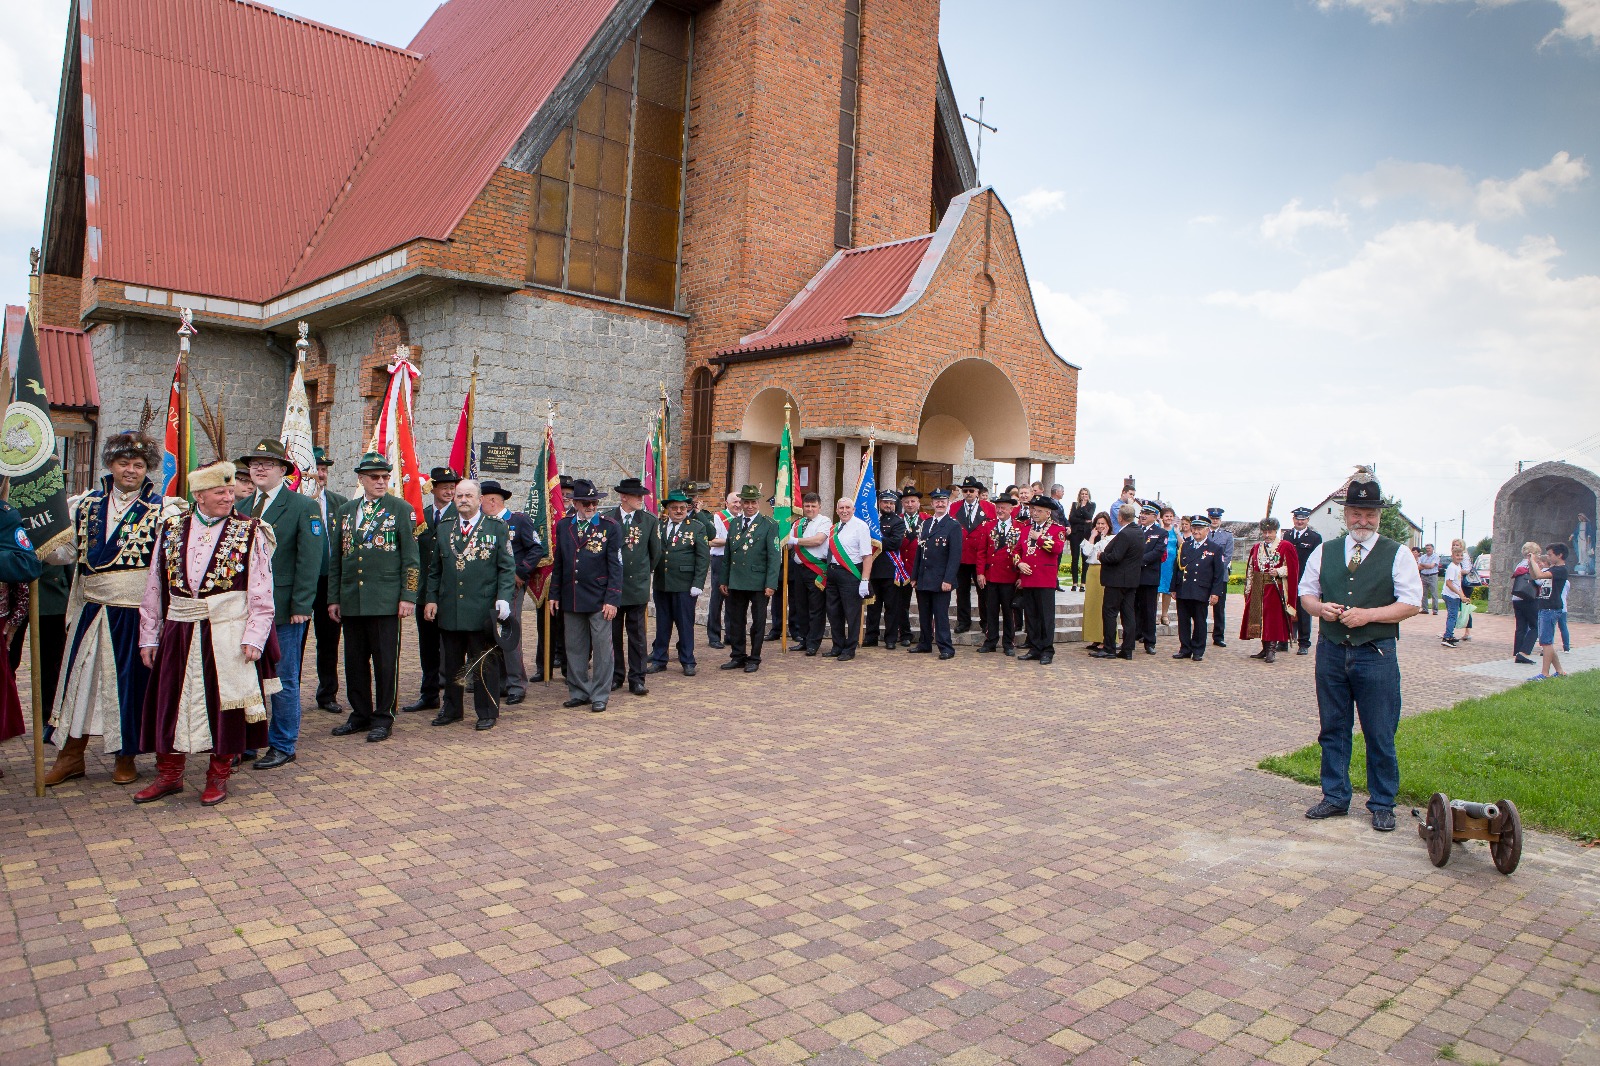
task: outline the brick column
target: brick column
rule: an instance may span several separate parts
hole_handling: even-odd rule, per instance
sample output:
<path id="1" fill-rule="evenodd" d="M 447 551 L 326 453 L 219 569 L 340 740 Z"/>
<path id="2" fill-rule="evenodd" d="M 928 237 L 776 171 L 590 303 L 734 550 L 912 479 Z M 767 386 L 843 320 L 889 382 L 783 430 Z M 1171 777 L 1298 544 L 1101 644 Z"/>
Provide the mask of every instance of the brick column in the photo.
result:
<path id="1" fill-rule="evenodd" d="M 745 484 L 749 484 L 751 455 L 751 444 L 741 441 L 734 444 L 733 454 L 732 491 L 737 492 L 741 490 Z"/>
<path id="2" fill-rule="evenodd" d="M 880 491 L 885 489 L 898 490 L 898 443 L 884 443 L 879 445 L 878 460 L 878 484 Z"/>
<path id="3" fill-rule="evenodd" d="M 841 466 L 843 482 L 839 487 L 839 493 L 853 497 L 858 488 L 856 482 L 859 477 L 865 442 L 857 439 L 847 439 L 842 441 L 843 459 Z M 825 513 L 831 514 L 836 503 L 836 498 L 825 498 L 824 503 Z"/>
<path id="4" fill-rule="evenodd" d="M 819 442 L 819 464 L 816 490 L 823 501 L 823 512 L 828 513 L 837 497 L 835 470 L 838 452 L 838 441 L 830 438 L 820 438 Z"/>
<path id="5" fill-rule="evenodd" d="M 1032 465 L 1031 459 L 1024 457 L 1016 460 L 1014 466 L 1013 480 L 1019 487 L 1031 483 L 1032 479 L 1031 475 Z"/>
<path id="6" fill-rule="evenodd" d="M 1041 463 L 1041 472 L 1040 477 L 1043 491 L 1048 494 L 1057 477 L 1057 464 L 1052 462 Z"/>

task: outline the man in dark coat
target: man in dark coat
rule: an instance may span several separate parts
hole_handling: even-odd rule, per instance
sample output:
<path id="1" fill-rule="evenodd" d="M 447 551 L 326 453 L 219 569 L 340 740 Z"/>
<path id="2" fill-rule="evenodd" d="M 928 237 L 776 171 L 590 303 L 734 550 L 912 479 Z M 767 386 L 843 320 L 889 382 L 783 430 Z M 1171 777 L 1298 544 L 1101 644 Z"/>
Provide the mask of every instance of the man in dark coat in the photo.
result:
<path id="1" fill-rule="evenodd" d="M 965 633 L 972 628 L 972 599 L 974 590 L 977 586 L 978 565 L 985 525 L 997 517 L 995 505 L 982 497 L 988 492 L 986 486 L 975 477 L 967 476 L 961 486 L 962 497 L 950 510 L 950 516 L 962 529 L 961 561 L 954 594 L 957 614 L 956 633 Z M 978 591 L 980 628 L 987 632 L 987 608 L 981 592 Z"/>
<path id="2" fill-rule="evenodd" d="M 336 527 L 336 517 L 349 499 L 327 488 L 328 472 L 334 462 L 322 447 L 315 447 L 314 451 L 316 467 L 317 494 L 311 499 L 318 508 L 324 529 L 329 534 L 324 537 L 324 554 L 320 567 L 311 629 L 316 639 L 316 671 L 317 683 L 315 697 L 317 707 L 330 713 L 343 713 L 337 699 L 341 625 L 329 615 L 329 561 L 336 548 L 333 533 Z"/>
<path id="3" fill-rule="evenodd" d="M 1221 554 L 1225 565 L 1230 573 L 1235 551 L 1235 535 L 1223 527 L 1222 521 L 1223 509 L 1219 507 L 1207 508 L 1207 514 L 1210 520 L 1211 530 L 1208 539 Z M 1213 618 L 1212 641 L 1215 646 L 1226 647 L 1226 606 L 1227 598 L 1224 594 L 1210 609 Z"/>
<path id="4" fill-rule="evenodd" d="M 1209 522 L 1203 514 L 1191 520 L 1192 537 L 1181 539 L 1173 584 L 1177 607 L 1180 650 L 1173 655 L 1173 659 L 1190 659 L 1195 662 L 1202 662 L 1206 648 L 1205 624 L 1208 608 L 1226 594 L 1228 575 L 1221 552 L 1208 542 Z"/>
<path id="5" fill-rule="evenodd" d="M 1118 509 L 1118 517 L 1122 525 L 1100 553 L 1101 577 L 1104 594 L 1102 609 L 1103 633 L 1103 649 L 1091 653 L 1092 657 L 1132 659 L 1135 640 L 1135 602 L 1143 568 L 1146 539 L 1145 531 L 1135 523 L 1136 506 L 1123 502 Z M 1119 618 L 1122 626 L 1121 646 L 1112 651 L 1116 644 Z"/>
<path id="6" fill-rule="evenodd" d="M 1142 501 L 1136 522 L 1144 539 L 1142 554 L 1142 567 L 1136 597 L 1136 628 L 1139 641 L 1143 643 L 1147 654 L 1154 654 L 1156 643 L 1156 622 L 1160 581 L 1167 550 L 1167 530 L 1157 521 L 1161 508 L 1156 501 Z"/>
<path id="7" fill-rule="evenodd" d="M 661 522 L 662 562 L 655 572 L 654 595 L 656 610 L 656 633 L 646 674 L 666 670 L 669 641 L 674 626 L 678 633 L 678 660 L 685 676 L 694 676 L 697 666 L 694 650 L 694 621 L 696 600 L 703 594 L 709 577 L 710 559 L 709 541 L 703 523 L 689 519 L 689 495 L 681 490 L 670 494 L 665 502 L 666 516 Z"/>
<path id="8" fill-rule="evenodd" d="M 1299 572 L 1303 573 L 1306 564 L 1312 553 L 1323 541 L 1321 534 L 1309 526 L 1310 508 L 1299 507 L 1292 510 L 1293 528 L 1284 534 L 1284 539 L 1293 545 L 1297 556 Z M 1309 655 L 1311 640 L 1312 617 L 1299 602 L 1297 597 L 1296 633 L 1299 655 Z"/>
<path id="9" fill-rule="evenodd" d="M 638 478 L 630 477 L 613 487 L 619 498 L 619 506 L 606 511 L 607 517 L 617 520 L 622 530 L 623 585 L 618 613 L 612 625 L 613 663 L 611 690 L 620 689 L 625 680 L 632 695 L 643 696 L 649 694 L 644 680 L 646 661 L 646 616 L 655 574 L 661 560 L 662 548 L 657 517 L 643 508 L 644 500 L 649 491 Z"/>
<path id="10" fill-rule="evenodd" d="M 951 596 L 962 561 L 963 529 L 949 514 L 949 492 L 943 488 L 932 491 L 934 514 L 920 524 L 914 576 L 919 612 L 919 643 L 910 649 L 911 653 L 930 653 L 936 639 L 941 661 L 955 657 L 948 616 Z"/>
<path id="11" fill-rule="evenodd" d="M 561 609 L 565 633 L 566 675 L 569 697 L 562 706 L 572 708 L 588 703 L 592 712 L 603 712 L 607 708 L 613 671 L 611 621 L 617 616 L 624 579 L 621 526 L 613 519 L 599 514 L 598 505 L 604 494 L 587 479 L 574 479 L 571 490 L 572 511 L 555 528 L 551 593 L 552 603 Z"/>
<path id="12" fill-rule="evenodd" d="M 482 514 L 478 484 L 457 479 L 450 509 L 438 518 L 435 529 L 437 537 L 425 587 L 423 611 L 439 633 L 444 705 L 430 724 L 440 727 L 463 719 L 464 687 L 460 674 L 471 667 L 477 731 L 489 730 L 497 723 L 501 666 L 494 623 L 510 618 L 515 577 L 509 527 L 501 520 Z"/>
<path id="13" fill-rule="evenodd" d="M 741 511 L 729 528 L 723 591 L 729 605 L 725 637 L 730 650 L 730 659 L 719 668 L 725 670 L 741 669 L 748 674 L 759 670 L 767 620 L 767 605 L 780 583 L 781 557 L 778 524 L 771 518 L 758 512 L 762 495 L 756 485 L 744 485 L 739 494 Z"/>
<path id="14" fill-rule="evenodd" d="M 891 649 L 897 647 L 902 637 L 898 599 L 903 589 L 910 589 L 903 583 L 908 576 L 901 558 L 901 549 L 906 536 L 906 523 L 904 517 L 898 514 L 899 495 L 891 489 L 879 492 L 879 516 L 882 550 L 875 558 L 869 576 L 873 600 L 867 607 L 866 629 L 860 646 L 869 647 L 878 646 L 881 617 L 884 646 Z"/>
<path id="15" fill-rule="evenodd" d="M 434 467 L 430 476 L 432 499 L 423 507 L 423 525 L 416 537 L 419 555 L 419 565 L 425 583 L 432 570 L 433 559 L 437 548 L 437 525 L 443 517 L 452 512 L 454 493 L 462 478 L 450 467 Z M 418 640 L 418 653 L 421 666 L 421 689 L 419 699 L 400 708 L 406 713 L 440 708 L 441 673 L 440 669 L 441 639 L 438 625 L 422 610 L 415 615 Z"/>
<path id="16" fill-rule="evenodd" d="M 501 624 L 499 638 L 504 663 L 503 702 L 508 705 L 520 704 L 525 698 L 527 677 L 522 648 L 522 627 L 521 620 L 527 585 L 545 552 L 533 522 L 525 513 L 511 511 L 507 505 L 511 493 L 496 480 L 484 480 L 480 486 L 481 508 L 485 515 L 502 520 L 508 525 L 514 560 L 516 578 L 510 616 Z"/>

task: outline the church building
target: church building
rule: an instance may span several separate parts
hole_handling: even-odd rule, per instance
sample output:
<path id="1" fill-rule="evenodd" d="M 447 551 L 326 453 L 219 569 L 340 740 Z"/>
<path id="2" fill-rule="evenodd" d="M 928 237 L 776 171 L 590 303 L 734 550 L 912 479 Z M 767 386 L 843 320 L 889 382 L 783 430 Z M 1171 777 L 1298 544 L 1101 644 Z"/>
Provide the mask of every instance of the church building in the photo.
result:
<path id="1" fill-rule="evenodd" d="M 802 482 L 828 496 L 849 490 L 866 441 L 876 440 L 881 483 L 945 484 L 997 461 L 1049 482 L 1074 453 L 1078 371 L 1042 335 L 1010 215 L 995 191 L 978 186 L 959 108 L 938 47 L 938 0 L 446 0 L 405 48 L 383 44 L 246 0 L 73 0 L 39 266 L 39 317 L 89 354 L 105 433 L 136 425 L 146 400 L 161 409 L 176 356 L 179 308 L 194 310 L 194 385 L 225 410 L 233 448 L 279 431 L 300 321 L 312 330 L 306 373 L 317 443 L 329 446 L 341 485 L 370 435 L 398 345 L 422 372 L 416 388 L 418 455 L 425 467 L 443 462 L 474 367 L 478 374 L 477 436 L 524 445 L 522 476 L 501 479 L 524 491 L 551 402 L 563 470 L 604 483 L 638 472 L 646 430 L 664 388 L 673 410 L 672 478 L 772 487 L 785 417 L 792 427 Z"/>

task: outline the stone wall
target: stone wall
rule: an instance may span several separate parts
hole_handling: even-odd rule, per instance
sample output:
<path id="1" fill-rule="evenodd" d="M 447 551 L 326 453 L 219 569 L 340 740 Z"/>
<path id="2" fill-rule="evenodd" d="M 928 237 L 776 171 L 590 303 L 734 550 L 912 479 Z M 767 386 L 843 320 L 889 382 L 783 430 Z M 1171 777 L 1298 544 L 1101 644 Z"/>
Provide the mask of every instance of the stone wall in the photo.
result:
<path id="1" fill-rule="evenodd" d="M 278 437 L 281 428 L 289 375 L 285 359 L 267 348 L 263 333 L 236 332 L 202 326 L 193 341 L 189 363 L 197 449 L 203 461 L 211 457 L 212 447 L 200 428 L 201 391 L 214 407 L 220 400 L 225 416 L 228 450 L 236 454 L 264 437 Z M 160 443 L 164 432 L 163 423 L 178 346 L 175 324 L 169 320 L 129 318 L 95 325 L 88 333 L 101 400 L 99 418 L 102 440 L 110 434 L 137 427 L 146 398 L 157 413 L 151 432 Z"/>
<path id="2" fill-rule="evenodd" d="M 1490 608 L 1495 613 L 1511 612 L 1510 590 L 1522 543 L 1533 540 L 1542 546 L 1558 542 L 1568 544 L 1571 585 L 1568 596 L 1568 613 L 1573 621 L 1600 622 L 1600 604 L 1592 555 L 1597 524 L 1597 501 L 1600 497 L 1600 474 L 1565 462 L 1546 462 L 1528 468 L 1506 482 L 1497 493 L 1494 513 Z M 1586 574 L 1577 574 L 1575 532 L 1580 514 L 1584 518 L 1590 556 Z"/>
<path id="3" fill-rule="evenodd" d="M 413 359 L 422 373 L 415 400 L 417 455 L 424 469 L 446 463 L 476 354 L 479 376 L 475 438 L 489 441 L 498 430 L 523 448 L 523 473 L 500 479 L 514 490 L 517 507 L 528 489 L 543 430 L 547 400 L 557 401 L 557 448 L 562 472 L 593 479 L 607 490 L 622 476 L 639 474 L 647 418 L 656 411 L 661 383 L 666 386 L 677 436 L 684 367 L 684 323 L 675 317 L 536 292 L 498 295 L 463 289 L 399 304 L 387 314 L 375 314 L 323 332 L 318 337 L 335 372 L 336 401 L 331 418 L 331 451 L 336 463 L 329 482 L 342 492 L 354 486 L 352 467 L 369 440 L 368 395 L 374 388 L 373 368 L 389 361 L 393 336 L 413 346 Z"/>

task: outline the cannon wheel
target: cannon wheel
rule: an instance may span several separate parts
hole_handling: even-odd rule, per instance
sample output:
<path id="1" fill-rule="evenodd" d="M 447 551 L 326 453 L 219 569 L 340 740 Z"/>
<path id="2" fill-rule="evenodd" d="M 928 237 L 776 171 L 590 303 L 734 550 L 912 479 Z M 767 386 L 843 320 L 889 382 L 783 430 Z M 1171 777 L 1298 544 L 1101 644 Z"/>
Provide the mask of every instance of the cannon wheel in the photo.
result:
<path id="1" fill-rule="evenodd" d="M 1490 845 L 1492 855 L 1496 868 L 1503 874 L 1509 875 L 1517 868 L 1522 848 L 1522 828 L 1519 811 L 1511 800 L 1501 800 L 1498 805 L 1502 813 L 1499 839 Z"/>
<path id="2" fill-rule="evenodd" d="M 1453 815 L 1446 794 L 1435 792 L 1430 799 L 1427 810 L 1427 824 L 1430 828 L 1427 840 L 1427 846 L 1430 859 L 1436 867 L 1443 867 L 1449 862 L 1453 845 Z"/>

